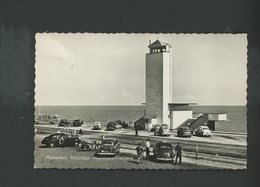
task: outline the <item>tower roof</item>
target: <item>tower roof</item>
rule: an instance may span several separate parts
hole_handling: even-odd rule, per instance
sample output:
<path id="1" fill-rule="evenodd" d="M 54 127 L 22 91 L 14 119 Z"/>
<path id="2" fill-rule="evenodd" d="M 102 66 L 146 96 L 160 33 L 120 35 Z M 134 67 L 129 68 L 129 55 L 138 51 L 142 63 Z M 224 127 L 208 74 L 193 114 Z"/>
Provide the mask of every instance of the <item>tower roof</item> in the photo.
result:
<path id="1" fill-rule="evenodd" d="M 171 46 L 170 45 L 157 39 L 157 40 L 148 46 L 150 48 L 159 48 L 167 46 Z"/>

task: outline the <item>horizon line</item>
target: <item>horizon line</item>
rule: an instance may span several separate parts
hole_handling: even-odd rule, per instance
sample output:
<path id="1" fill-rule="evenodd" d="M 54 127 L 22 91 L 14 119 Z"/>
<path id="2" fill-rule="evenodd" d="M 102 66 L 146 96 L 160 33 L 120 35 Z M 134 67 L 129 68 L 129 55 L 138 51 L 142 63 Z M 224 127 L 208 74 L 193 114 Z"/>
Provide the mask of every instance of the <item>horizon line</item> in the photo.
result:
<path id="1" fill-rule="evenodd" d="M 33 106 L 146 106 L 143 104 L 121 104 L 117 105 L 109 104 L 95 104 L 97 105 L 91 104 L 85 104 L 81 105 L 75 104 L 37 104 Z M 216 104 L 198 104 L 193 106 L 247 106 L 247 104 L 243 105 L 244 104 L 218 104 L 220 105 Z"/>

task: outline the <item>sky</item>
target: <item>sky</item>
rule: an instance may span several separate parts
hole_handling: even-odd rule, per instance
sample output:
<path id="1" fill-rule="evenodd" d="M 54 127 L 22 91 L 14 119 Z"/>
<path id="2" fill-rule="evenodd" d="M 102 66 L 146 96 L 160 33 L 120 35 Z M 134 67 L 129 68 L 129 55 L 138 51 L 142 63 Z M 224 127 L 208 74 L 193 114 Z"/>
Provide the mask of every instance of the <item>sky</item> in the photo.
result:
<path id="1" fill-rule="evenodd" d="M 247 71 L 247 34 L 108 34 L 80 33 L 71 34 L 51 33 L 36 33 L 36 54 L 35 105 L 140 105 L 145 102 L 145 55 L 148 51 L 149 40 L 154 41 L 158 39 L 171 45 L 172 49 L 173 71 L 173 96 L 172 100 L 177 103 L 186 102 L 198 103 L 200 105 L 246 105 Z"/>

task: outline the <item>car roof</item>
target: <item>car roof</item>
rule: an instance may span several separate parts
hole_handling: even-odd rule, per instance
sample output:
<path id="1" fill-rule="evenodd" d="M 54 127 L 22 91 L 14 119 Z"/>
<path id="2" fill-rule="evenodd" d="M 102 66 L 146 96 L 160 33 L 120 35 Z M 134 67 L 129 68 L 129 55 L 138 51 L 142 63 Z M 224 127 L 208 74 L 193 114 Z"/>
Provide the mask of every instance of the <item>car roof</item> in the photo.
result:
<path id="1" fill-rule="evenodd" d="M 156 145 L 166 144 L 169 145 L 173 145 L 169 142 L 163 141 L 156 143 Z"/>
<path id="2" fill-rule="evenodd" d="M 55 133 L 48 136 L 62 135 L 67 135 L 64 133 Z"/>

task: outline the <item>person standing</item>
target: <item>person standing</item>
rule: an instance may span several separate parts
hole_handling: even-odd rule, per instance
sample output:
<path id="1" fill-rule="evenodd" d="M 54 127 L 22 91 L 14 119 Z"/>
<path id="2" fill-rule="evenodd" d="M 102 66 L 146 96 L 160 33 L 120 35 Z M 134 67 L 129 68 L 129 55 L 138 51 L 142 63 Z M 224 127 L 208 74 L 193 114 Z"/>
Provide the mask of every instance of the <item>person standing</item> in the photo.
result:
<path id="1" fill-rule="evenodd" d="M 138 136 L 138 124 L 136 122 L 135 127 L 135 135 Z"/>
<path id="2" fill-rule="evenodd" d="M 145 144 L 146 150 L 146 160 L 149 160 L 150 148 L 150 141 L 148 138 Z"/>
<path id="3" fill-rule="evenodd" d="M 199 146 L 198 143 L 195 147 L 195 158 L 198 159 Z"/>
<path id="4" fill-rule="evenodd" d="M 141 163 L 142 163 L 143 157 L 143 150 L 144 152 L 143 147 L 141 143 L 139 143 L 136 149 L 137 151 L 137 158 L 136 156 L 138 164 Z"/>
<path id="5" fill-rule="evenodd" d="M 176 156 L 175 163 L 176 165 L 179 158 L 179 163 L 181 166 L 182 158 L 182 148 L 179 143 L 178 141 L 177 144 L 175 148 Z"/>

